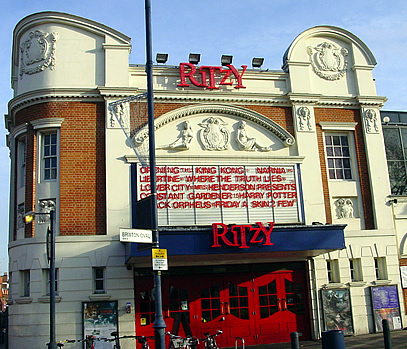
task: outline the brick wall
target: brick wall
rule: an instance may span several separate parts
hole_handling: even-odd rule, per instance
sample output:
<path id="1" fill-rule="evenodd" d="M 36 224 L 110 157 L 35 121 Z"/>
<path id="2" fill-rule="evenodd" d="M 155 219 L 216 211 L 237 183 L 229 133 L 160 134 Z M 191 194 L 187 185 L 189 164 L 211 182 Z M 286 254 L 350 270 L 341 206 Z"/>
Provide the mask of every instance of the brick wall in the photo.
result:
<path id="1" fill-rule="evenodd" d="M 28 123 L 33 120 L 45 118 L 64 118 L 60 131 L 60 198 L 59 202 L 60 230 L 60 235 L 83 235 L 106 234 L 106 192 L 105 169 L 105 108 L 104 103 L 65 102 L 49 102 L 31 106 L 19 111 L 16 116 L 16 124 Z M 35 145 L 35 132 L 30 128 L 27 137 L 26 193 L 26 212 L 34 209 L 36 173 Z M 33 234 L 31 224 L 25 228 L 27 237 Z"/>
<path id="2" fill-rule="evenodd" d="M 356 160 L 358 168 L 362 197 L 362 202 L 365 221 L 365 229 L 375 229 L 370 187 L 369 174 L 366 156 L 365 153 L 365 145 L 364 141 L 361 116 L 359 110 L 352 110 L 329 108 L 314 108 L 315 118 L 317 126 L 317 132 L 323 185 L 327 223 L 332 223 L 332 215 L 330 207 L 330 199 L 328 183 L 328 177 L 325 158 L 323 133 L 321 128 L 318 123 L 331 121 L 340 122 L 357 122 L 354 135 L 355 141 Z"/>

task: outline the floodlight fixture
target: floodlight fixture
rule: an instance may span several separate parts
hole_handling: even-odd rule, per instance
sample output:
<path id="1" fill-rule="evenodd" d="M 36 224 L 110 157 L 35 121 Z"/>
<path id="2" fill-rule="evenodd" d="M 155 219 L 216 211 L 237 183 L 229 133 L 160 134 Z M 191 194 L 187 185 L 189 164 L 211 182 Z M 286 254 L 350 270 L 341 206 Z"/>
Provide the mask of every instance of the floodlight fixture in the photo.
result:
<path id="1" fill-rule="evenodd" d="M 200 61 L 200 54 L 198 53 L 190 53 L 189 56 L 189 63 L 194 64 L 198 64 Z"/>
<path id="2" fill-rule="evenodd" d="M 221 58 L 221 64 L 222 66 L 227 65 L 228 65 L 232 64 L 233 58 L 233 56 L 231 55 L 222 55 Z"/>
<path id="3" fill-rule="evenodd" d="M 264 58 L 256 57 L 252 59 L 252 67 L 259 68 L 263 65 L 264 61 Z"/>
<path id="4" fill-rule="evenodd" d="M 161 64 L 165 64 L 167 62 L 168 58 L 168 54 L 164 53 L 157 53 L 156 58 L 156 62 Z"/>

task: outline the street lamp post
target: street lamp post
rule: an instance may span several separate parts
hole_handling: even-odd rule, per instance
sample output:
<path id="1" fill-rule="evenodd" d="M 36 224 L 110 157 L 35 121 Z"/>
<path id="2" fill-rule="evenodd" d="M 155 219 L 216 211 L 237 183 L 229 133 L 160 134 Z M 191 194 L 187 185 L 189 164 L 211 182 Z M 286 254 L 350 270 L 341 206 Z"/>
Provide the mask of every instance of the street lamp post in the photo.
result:
<path id="1" fill-rule="evenodd" d="M 145 0 L 146 40 L 146 64 L 147 86 L 148 127 L 149 141 L 150 182 L 151 190 L 151 208 L 153 240 L 153 248 L 159 248 L 159 237 L 157 213 L 156 173 L 155 143 L 154 110 L 153 81 L 153 73 L 152 69 L 153 65 L 152 52 L 152 39 L 151 16 L 151 0 Z M 165 331 L 166 325 L 162 313 L 162 300 L 161 277 L 161 271 L 154 270 L 155 309 L 155 320 L 153 326 L 155 333 L 155 349 L 165 349 Z"/>
<path id="2" fill-rule="evenodd" d="M 31 223 L 36 215 L 48 215 L 50 220 L 50 224 L 47 231 L 47 238 L 46 240 L 47 244 L 46 248 L 47 252 L 47 256 L 50 267 L 49 272 L 50 294 L 50 340 L 48 344 L 48 349 L 57 349 L 56 340 L 55 303 L 56 296 L 55 279 L 55 236 L 54 223 L 55 211 L 51 210 L 50 212 L 43 212 L 37 213 L 33 212 L 29 212 L 24 215 L 24 220 L 26 224 Z"/>

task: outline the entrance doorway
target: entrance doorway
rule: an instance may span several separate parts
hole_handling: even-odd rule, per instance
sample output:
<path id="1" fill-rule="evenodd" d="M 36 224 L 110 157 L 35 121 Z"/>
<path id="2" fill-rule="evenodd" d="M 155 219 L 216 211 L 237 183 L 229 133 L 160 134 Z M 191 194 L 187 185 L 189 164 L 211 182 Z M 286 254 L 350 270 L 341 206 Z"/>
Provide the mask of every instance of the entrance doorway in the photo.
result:
<path id="1" fill-rule="evenodd" d="M 244 338 L 246 345 L 264 344 L 290 341 L 290 333 L 294 331 L 301 333 L 301 340 L 310 339 L 310 322 L 309 318 L 307 285 L 304 270 L 278 270 L 273 272 L 263 273 L 254 272 L 248 273 L 198 275 L 162 276 L 163 314 L 167 326 L 166 330 L 181 336 L 192 335 L 203 338 L 205 332 L 215 333 L 219 329 L 224 333 L 216 338 L 220 347 L 233 347 L 237 337 Z M 154 303 L 151 278 L 138 278 L 136 282 L 136 332 L 141 335 L 153 335 L 154 309 Z"/>

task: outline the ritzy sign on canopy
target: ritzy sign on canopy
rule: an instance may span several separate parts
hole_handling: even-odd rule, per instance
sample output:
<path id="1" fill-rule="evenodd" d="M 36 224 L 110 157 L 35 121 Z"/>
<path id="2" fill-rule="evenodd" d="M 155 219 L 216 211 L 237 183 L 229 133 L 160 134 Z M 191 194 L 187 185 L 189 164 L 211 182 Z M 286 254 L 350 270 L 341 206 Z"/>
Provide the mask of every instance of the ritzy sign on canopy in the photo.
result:
<path id="1" fill-rule="evenodd" d="M 232 65 L 226 65 L 227 69 L 220 66 L 201 66 L 197 73 L 197 67 L 190 63 L 180 63 L 180 76 L 181 82 L 177 87 L 186 87 L 190 86 L 187 81 L 187 77 L 194 86 L 211 89 L 219 89 L 218 85 L 233 85 L 235 79 L 235 84 L 234 88 L 247 88 L 243 85 L 242 78 L 247 68 L 246 64 L 241 66 L 244 69 L 240 72 Z"/>
<path id="2" fill-rule="evenodd" d="M 212 223 L 213 243 L 212 247 L 220 247 L 223 245 L 231 246 L 241 248 L 250 248 L 250 245 L 262 245 L 269 246 L 274 245 L 271 241 L 271 234 L 274 228 L 275 222 L 270 222 L 268 227 L 261 222 L 256 222 L 257 227 L 249 224 L 235 225 L 231 225 L 229 228 L 226 224 L 220 223 Z"/>

